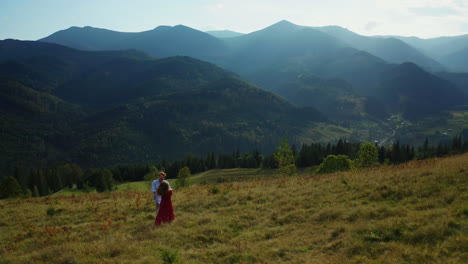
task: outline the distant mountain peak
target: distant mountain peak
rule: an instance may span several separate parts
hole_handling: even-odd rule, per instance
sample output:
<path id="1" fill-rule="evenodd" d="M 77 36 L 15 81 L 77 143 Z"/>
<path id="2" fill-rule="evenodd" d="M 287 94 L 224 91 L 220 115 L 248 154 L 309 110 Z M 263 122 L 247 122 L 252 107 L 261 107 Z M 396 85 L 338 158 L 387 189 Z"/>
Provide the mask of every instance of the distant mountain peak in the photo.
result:
<path id="1" fill-rule="evenodd" d="M 280 21 L 275 24 L 288 24 L 295 25 L 293 23 L 287 20 L 284 19 Z"/>
<path id="2" fill-rule="evenodd" d="M 296 30 L 301 27 L 297 25 L 290 22 L 286 20 L 282 20 L 264 29 L 266 30 L 285 31 L 289 31 Z"/>

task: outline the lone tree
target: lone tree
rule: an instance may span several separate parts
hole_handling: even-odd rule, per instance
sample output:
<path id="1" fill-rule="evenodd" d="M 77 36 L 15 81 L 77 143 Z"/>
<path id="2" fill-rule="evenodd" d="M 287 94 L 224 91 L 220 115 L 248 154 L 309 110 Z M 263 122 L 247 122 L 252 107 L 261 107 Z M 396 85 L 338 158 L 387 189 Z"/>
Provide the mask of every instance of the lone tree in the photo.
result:
<path id="1" fill-rule="evenodd" d="M 185 166 L 186 167 L 181 168 L 178 173 L 177 178 L 177 186 L 179 187 L 183 187 L 187 185 L 187 178 L 191 176 L 191 173 L 189 167 Z"/>
<path id="2" fill-rule="evenodd" d="M 153 165 L 148 167 L 148 171 L 144 176 L 144 180 L 150 182 L 150 184 L 151 184 L 153 180 L 157 179 L 158 174 L 158 170 L 156 166 Z"/>
<path id="3" fill-rule="evenodd" d="M 288 175 L 292 175 L 295 174 L 296 170 L 295 158 L 293 148 L 289 146 L 288 141 L 285 137 L 280 140 L 280 145 L 278 146 L 276 151 L 273 156 L 278 166 L 280 173 Z"/>
<path id="4" fill-rule="evenodd" d="M 369 143 L 362 144 L 359 151 L 358 152 L 356 160 L 355 158 L 355 163 L 356 167 L 361 168 L 367 168 L 376 166 L 380 163 L 378 161 L 379 159 L 378 148 L 373 144 L 368 142 Z"/>
<path id="5" fill-rule="evenodd" d="M 345 171 L 351 169 L 353 165 L 352 160 L 349 159 L 348 156 L 344 155 L 328 155 L 324 160 L 319 166 L 316 171 L 317 174 L 327 173 L 331 173 L 341 171 Z"/>

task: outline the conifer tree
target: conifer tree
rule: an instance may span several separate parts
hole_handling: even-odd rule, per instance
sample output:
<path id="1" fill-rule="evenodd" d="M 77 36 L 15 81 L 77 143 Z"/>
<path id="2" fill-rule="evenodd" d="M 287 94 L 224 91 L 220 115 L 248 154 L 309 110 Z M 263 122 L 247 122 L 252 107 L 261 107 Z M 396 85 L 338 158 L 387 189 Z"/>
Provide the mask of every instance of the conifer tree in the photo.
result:
<path id="1" fill-rule="evenodd" d="M 34 185 L 32 195 L 34 197 L 38 197 L 40 196 L 39 191 L 37 185 Z"/>
<path id="2" fill-rule="evenodd" d="M 95 173 L 96 177 L 96 181 L 95 185 L 96 189 L 98 192 L 111 191 L 114 189 L 114 184 L 113 180 L 112 173 L 109 169 L 101 169 Z"/>
<path id="3" fill-rule="evenodd" d="M 15 198 L 21 196 L 23 192 L 21 187 L 15 177 L 11 176 L 8 176 L 4 178 L 0 184 L 0 198 Z"/>
<path id="4" fill-rule="evenodd" d="M 187 178 L 191 176 L 191 174 L 190 169 L 186 166 L 182 168 L 181 168 L 178 173 L 177 176 L 177 186 L 179 187 L 183 187 L 187 185 Z"/>

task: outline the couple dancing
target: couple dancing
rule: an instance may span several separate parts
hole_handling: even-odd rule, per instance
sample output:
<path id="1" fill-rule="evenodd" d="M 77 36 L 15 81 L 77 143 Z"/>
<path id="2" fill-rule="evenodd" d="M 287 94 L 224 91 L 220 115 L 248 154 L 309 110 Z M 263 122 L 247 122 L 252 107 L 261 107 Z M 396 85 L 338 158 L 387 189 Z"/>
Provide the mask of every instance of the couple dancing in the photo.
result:
<path id="1" fill-rule="evenodd" d="M 156 206 L 156 213 L 157 215 L 155 221 L 155 225 L 159 225 L 163 223 L 170 223 L 175 219 L 173 209 L 171 198 L 172 194 L 172 189 L 167 181 L 165 180 L 166 174 L 165 172 L 159 172 L 159 179 L 153 181 L 152 186 L 152 191 L 154 195 L 154 198 Z"/>

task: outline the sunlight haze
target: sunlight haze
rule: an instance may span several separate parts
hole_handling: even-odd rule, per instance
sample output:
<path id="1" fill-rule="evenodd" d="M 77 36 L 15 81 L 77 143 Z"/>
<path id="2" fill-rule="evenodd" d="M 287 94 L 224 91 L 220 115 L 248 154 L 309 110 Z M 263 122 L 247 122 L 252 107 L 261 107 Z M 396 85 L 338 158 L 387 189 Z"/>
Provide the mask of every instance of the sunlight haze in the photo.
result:
<path id="1" fill-rule="evenodd" d="M 161 25 L 172 26 L 182 24 L 200 30 L 230 30 L 243 33 L 249 33 L 266 27 L 282 20 L 287 20 L 298 25 L 315 26 L 337 25 L 363 35 L 387 35 L 416 36 L 422 38 L 468 34 L 468 1 L 462 0 L 337 0 L 322 1 L 312 0 L 273 1 L 259 0 L 255 1 L 241 0 L 186 0 L 182 1 L 138 0 L 133 1 L 115 0 L 83 0 L 79 1 L 65 0 L 44 0 L 40 1 L 30 0 L 1 0 L 0 5 L 0 39 L 11 38 L 25 40 L 36 40 L 72 26 L 89 26 L 125 32 L 139 32 L 149 30 Z"/>

